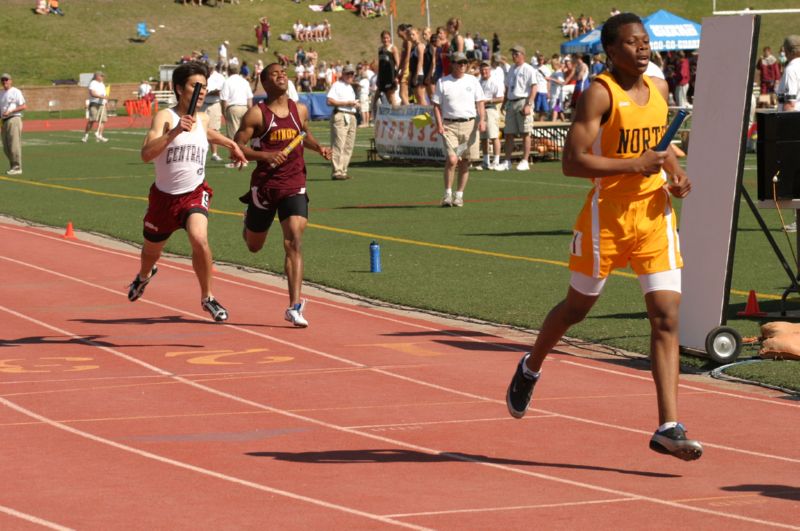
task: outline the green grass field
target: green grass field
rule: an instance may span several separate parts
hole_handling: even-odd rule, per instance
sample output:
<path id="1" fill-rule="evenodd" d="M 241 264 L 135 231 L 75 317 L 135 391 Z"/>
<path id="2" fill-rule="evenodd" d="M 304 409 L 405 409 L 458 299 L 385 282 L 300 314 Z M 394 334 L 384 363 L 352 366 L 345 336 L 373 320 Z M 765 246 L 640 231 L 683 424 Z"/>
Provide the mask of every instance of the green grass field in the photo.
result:
<path id="1" fill-rule="evenodd" d="M 463 209 L 440 209 L 441 168 L 367 163 L 364 154 L 371 132 L 360 129 L 351 181 L 335 182 L 329 179 L 329 166 L 313 153 L 308 154 L 310 223 L 304 244 L 307 280 L 387 302 L 530 329 L 538 328 L 547 311 L 565 294 L 569 274 L 566 265 L 572 223 L 588 189 L 588 182 L 562 176 L 559 162 L 539 162 L 532 172 L 473 172 L 466 196 L 467 204 Z M 80 143 L 80 132 L 27 133 L 24 137 L 25 175 L 14 178 L 0 176 L 0 213 L 59 227 L 72 220 L 76 228 L 141 243 L 141 220 L 153 174 L 152 166 L 139 160 L 142 130 L 110 130 L 108 144 Z M 742 205 L 728 322 L 745 336 L 759 335 L 758 322 L 736 318 L 736 311 L 743 310 L 749 289 L 759 292 L 762 309 L 773 311 L 787 280 L 750 211 Z M 649 328 L 638 283 L 628 270 L 612 276 L 606 290 L 588 319 L 569 332 L 574 337 L 640 353 L 648 352 Z M 246 188 L 250 174 L 210 163 L 207 176 L 215 191 L 210 236 L 216 260 L 282 272 L 283 254 L 279 238 L 273 238 L 259 255 L 247 252 L 240 238 L 242 205 L 236 199 Z M 759 369 L 741 368 L 761 379 L 800 390 L 800 362 L 758 364 Z M 383 274 L 370 274 L 368 245 L 374 239 L 382 245 Z M 789 251 L 775 210 L 761 211 L 787 255 Z M 188 254 L 186 237 L 178 233 L 169 241 L 168 252 Z M 703 371 L 713 366 L 709 359 L 684 357 L 685 367 Z M 755 159 L 751 155 L 746 164 L 746 186 L 755 187 Z M 318 138 L 327 139 L 327 123 L 313 123 Z M 755 350 L 744 351 L 743 357 L 755 355 Z"/>
<path id="2" fill-rule="evenodd" d="M 280 42 L 276 36 L 289 31 L 296 20 L 319 21 L 328 17 L 333 27 L 333 40 L 311 44 L 324 60 L 373 61 L 378 46 L 380 30 L 389 28 L 389 17 L 362 19 L 348 12 L 316 13 L 307 8 L 309 3 L 323 4 L 324 0 L 305 0 L 299 4 L 286 0 L 242 0 L 240 5 L 225 4 L 222 8 L 184 6 L 173 0 L 95 0 L 65 1 L 63 7 L 66 17 L 32 15 L 33 0 L 3 0 L 0 18 L 4 42 L 13 44 L 14 53 L 3 54 L 3 70 L 13 73 L 17 85 L 48 85 L 56 79 L 78 79 L 79 73 L 105 69 L 108 83 L 137 82 L 144 78 L 157 77 L 159 64 L 173 64 L 182 56 L 204 48 L 215 61 L 217 48 L 223 40 L 230 40 L 232 52 L 252 65 L 256 59 L 254 26 L 261 15 L 270 17 L 273 36 L 271 50 L 293 55 L 297 42 Z M 597 1 L 593 0 L 429 0 L 431 26 L 443 25 L 449 17 L 462 18 L 464 30 L 490 37 L 497 31 L 504 50 L 518 42 L 530 51 L 539 50 L 546 54 L 557 53 L 562 39 L 560 25 L 567 12 L 591 15 L 601 24 L 613 5 L 645 16 L 663 8 L 676 14 L 699 22 L 712 13 L 712 0 L 675 0 L 668 3 L 658 0 Z M 776 54 L 785 35 L 800 32 L 800 13 L 763 16 L 760 47 L 771 45 Z M 797 8 L 797 0 L 716 0 L 717 10 Z M 428 18 L 420 12 L 420 0 L 397 0 L 398 21 L 425 26 Z M 145 43 L 132 42 L 139 21 L 156 30 Z"/>

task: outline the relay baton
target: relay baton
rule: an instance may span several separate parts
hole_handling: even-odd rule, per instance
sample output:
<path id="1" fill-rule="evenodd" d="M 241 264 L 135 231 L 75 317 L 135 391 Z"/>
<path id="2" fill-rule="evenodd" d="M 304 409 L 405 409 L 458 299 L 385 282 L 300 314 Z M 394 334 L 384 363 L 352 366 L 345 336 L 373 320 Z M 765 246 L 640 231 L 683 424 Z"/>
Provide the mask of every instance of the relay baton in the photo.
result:
<path id="1" fill-rule="evenodd" d="M 657 151 L 663 151 L 667 150 L 683 121 L 688 115 L 688 111 L 681 108 L 673 119 L 664 135 L 654 150 Z"/>
<path id="2" fill-rule="evenodd" d="M 201 83 L 198 82 L 194 84 L 194 88 L 191 100 L 189 106 L 187 115 L 193 116 L 195 112 L 196 108 L 197 102 L 199 98 L 202 87 Z"/>
<path id="3" fill-rule="evenodd" d="M 289 155 L 294 149 L 296 147 L 301 143 L 306 135 L 306 131 L 302 131 L 281 151 L 285 155 Z M 275 168 L 278 164 L 271 163 L 269 168 Z"/>

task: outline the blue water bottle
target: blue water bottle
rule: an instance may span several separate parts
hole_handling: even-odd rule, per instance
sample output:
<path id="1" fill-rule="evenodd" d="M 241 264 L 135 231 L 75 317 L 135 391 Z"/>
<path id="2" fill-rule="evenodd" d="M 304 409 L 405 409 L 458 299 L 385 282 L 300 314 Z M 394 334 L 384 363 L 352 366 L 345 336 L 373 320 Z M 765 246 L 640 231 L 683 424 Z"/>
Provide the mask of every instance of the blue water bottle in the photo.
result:
<path id="1" fill-rule="evenodd" d="M 372 241 L 370 245 L 370 273 L 381 273 L 381 265 L 380 246 L 376 241 Z"/>

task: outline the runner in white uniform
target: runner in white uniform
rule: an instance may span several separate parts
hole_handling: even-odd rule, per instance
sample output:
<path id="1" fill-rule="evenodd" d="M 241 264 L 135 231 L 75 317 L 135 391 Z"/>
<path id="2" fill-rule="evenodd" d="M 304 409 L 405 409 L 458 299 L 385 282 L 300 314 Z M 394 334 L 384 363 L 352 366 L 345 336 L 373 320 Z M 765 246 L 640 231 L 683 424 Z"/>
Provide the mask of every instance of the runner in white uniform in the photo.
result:
<path id="1" fill-rule="evenodd" d="M 180 65 L 173 73 L 173 85 L 178 102 L 175 107 L 159 111 L 154 118 L 141 150 L 142 161 L 155 163 L 156 179 L 150 190 L 148 208 L 144 220 L 144 242 L 141 253 L 140 271 L 130 285 L 128 295 L 131 302 L 140 298 L 152 277 L 158 270 L 156 264 L 168 239 L 175 230 L 185 228 L 192 250 L 192 263 L 200 285 L 202 308 L 210 314 L 215 321 L 227 321 L 228 313 L 214 297 L 211 290 L 212 278 L 212 256 L 207 234 L 209 206 L 213 191 L 205 182 L 205 163 L 209 142 L 228 148 L 235 163 L 246 164 L 246 158 L 237 144 L 208 126 L 208 115 L 202 112 L 188 113 L 195 84 L 202 86 L 197 105 L 202 105 L 209 73 L 206 65 L 197 61 Z"/>

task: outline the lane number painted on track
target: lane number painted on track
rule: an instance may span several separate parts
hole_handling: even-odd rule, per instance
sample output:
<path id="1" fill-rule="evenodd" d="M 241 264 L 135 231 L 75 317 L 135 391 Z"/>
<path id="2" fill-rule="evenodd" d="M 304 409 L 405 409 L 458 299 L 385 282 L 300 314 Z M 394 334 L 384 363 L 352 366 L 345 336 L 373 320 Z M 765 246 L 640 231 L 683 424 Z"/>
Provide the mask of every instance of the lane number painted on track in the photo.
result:
<path id="1" fill-rule="evenodd" d="M 84 362 L 93 362 L 95 358 L 87 357 L 54 357 L 43 357 L 27 360 L 22 358 L 6 359 L 0 360 L 0 373 L 15 374 L 45 373 L 66 372 L 78 372 L 98 369 L 99 365 L 90 364 Z"/>
<path id="2" fill-rule="evenodd" d="M 186 360 L 188 364 L 205 365 L 212 365 L 216 366 L 227 365 L 263 364 L 282 363 L 295 359 L 290 356 L 267 355 L 265 356 L 260 354 L 270 350 L 267 348 L 251 348 L 243 350 L 229 350 L 231 349 L 198 351 L 199 350 L 166 352 L 166 357 L 171 358 L 183 356 L 189 356 Z M 238 357 L 235 361 L 232 357 Z"/>

